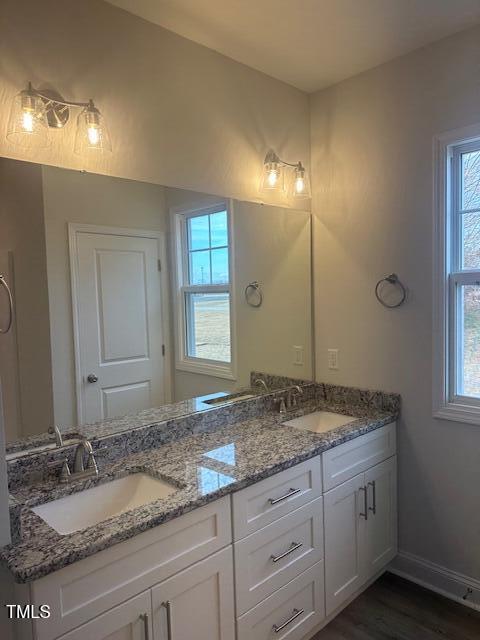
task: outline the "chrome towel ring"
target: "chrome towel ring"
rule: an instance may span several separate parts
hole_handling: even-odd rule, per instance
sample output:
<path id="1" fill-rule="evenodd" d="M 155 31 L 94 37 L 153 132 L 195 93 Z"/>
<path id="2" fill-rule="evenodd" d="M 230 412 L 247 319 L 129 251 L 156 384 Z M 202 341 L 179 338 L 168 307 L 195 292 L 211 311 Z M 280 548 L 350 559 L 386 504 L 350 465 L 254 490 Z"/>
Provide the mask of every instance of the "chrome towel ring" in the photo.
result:
<path id="1" fill-rule="evenodd" d="M 406 288 L 394 272 L 378 281 L 375 288 L 375 295 L 377 299 L 384 307 L 389 308 L 396 308 L 401 306 L 405 302 L 407 294 Z M 394 286 L 398 286 L 401 292 L 401 297 L 399 301 L 394 304 L 390 304 L 384 301 L 381 297 L 379 291 L 380 286 L 384 281 Z"/>
<path id="2" fill-rule="evenodd" d="M 253 281 L 246 286 L 245 291 L 245 299 L 247 303 L 250 307 L 258 308 L 262 305 L 263 301 L 263 294 L 261 288 L 261 284 L 257 281 Z M 255 296 L 256 300 L 251 299 Z"/>
<path id="3" fill-rule="evenodd" d="M 0 284 L 5 290 L 7 294 L 9 307 L 9 313 L 7 322 L 6 327 L 0 329 L 0 334 L 4 334 L 8 333 L 12 325 L 13 319 L 13 298 L 9 287 L 4 276 L 0 273 Z"/>

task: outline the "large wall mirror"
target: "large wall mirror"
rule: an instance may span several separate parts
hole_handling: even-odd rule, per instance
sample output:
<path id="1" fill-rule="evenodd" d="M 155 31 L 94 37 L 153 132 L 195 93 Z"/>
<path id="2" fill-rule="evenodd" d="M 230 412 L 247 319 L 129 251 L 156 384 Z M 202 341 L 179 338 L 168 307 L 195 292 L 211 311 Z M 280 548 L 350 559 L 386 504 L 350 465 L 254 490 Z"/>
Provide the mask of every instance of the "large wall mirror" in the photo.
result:
<path id="1" fill-rule="evenodd" d="M 7 441 L 11 442 L 47 432 L 55 424 L 63 430 L 178 402 L 177 411 L 193 410 L 192 398 L 212 403 L 265 391 L 265 384 L 254 382 L 252 372 L 309 380 L 313 377 L 311 303 L 311 219 L 306 212 L 227 199 L 205 194 L 0 158 L 0 270 L 13 291 L 14 319 L 11 331 L 0 336 L 0 372 Z M 3 289 L 0 293 L 0 329 L 8 320 L 8 299 Z"/>

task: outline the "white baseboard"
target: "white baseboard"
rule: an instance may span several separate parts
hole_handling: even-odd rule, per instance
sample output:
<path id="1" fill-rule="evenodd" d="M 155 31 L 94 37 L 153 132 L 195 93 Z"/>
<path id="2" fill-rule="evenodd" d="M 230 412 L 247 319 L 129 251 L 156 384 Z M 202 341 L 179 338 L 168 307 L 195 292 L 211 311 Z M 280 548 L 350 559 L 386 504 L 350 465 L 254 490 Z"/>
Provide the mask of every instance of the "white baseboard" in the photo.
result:
<path id="1" fill-rule="evenodd" d="M 388 571 L 431 590 L 470 608 L 480 611 L 480 581 L 450 570 L 412 554 L 400 550 L 397 556 L 388 567 Z"/>

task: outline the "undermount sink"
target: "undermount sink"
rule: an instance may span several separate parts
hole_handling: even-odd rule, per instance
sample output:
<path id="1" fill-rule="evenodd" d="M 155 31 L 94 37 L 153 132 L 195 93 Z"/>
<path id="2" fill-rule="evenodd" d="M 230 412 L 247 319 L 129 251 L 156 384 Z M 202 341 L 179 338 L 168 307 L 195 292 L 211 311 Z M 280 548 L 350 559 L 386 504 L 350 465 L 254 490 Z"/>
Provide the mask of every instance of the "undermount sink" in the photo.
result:
<path id="1" fill-rule="evenodd" d="M 35 507 L 32 510 L 60 534 L 69 534 L 96 524 L 114 516 L 166 497 L 178 489 L 173 485 L 144 473 L 136 473 L 93 487 Z"/>
<path id="2" fill-rule="evenodd" d="M 325 411 L 318 411 L 284 422 L 283 425 L 290 426 L 300 429 L 310 431 L 317 433 L 324 433 L 338 427 L 343 426 L 357 420 L 356 417 Z"/>

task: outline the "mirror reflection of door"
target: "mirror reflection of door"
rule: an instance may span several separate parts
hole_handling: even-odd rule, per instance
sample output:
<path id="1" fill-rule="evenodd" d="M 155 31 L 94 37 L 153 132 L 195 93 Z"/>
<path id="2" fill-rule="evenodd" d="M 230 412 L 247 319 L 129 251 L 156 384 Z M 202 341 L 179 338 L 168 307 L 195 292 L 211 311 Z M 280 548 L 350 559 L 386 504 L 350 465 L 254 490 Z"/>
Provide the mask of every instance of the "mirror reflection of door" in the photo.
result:
<path id="1" fill-rule="evenodd" d="M 74 312 L 75 353 L 78 419 L 80 424 L 93 422 L 161 405 L 165 400 L 165 377 L 167 373 L 163 356 L 164 335 L 160 272 L 159 267 L 159 248 L 164 239 L 161 233 L 78 225 L 69 225 L 73 308 Z"/>

